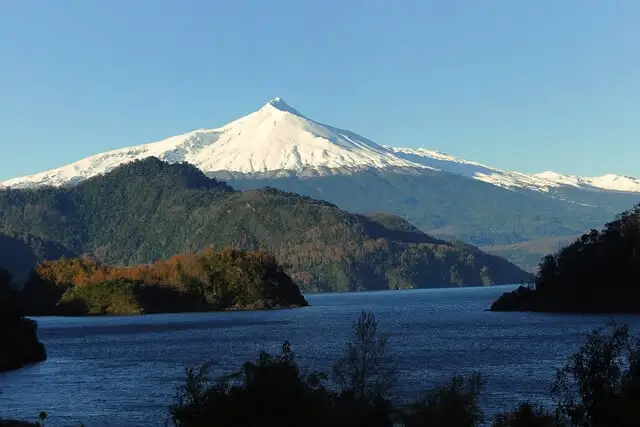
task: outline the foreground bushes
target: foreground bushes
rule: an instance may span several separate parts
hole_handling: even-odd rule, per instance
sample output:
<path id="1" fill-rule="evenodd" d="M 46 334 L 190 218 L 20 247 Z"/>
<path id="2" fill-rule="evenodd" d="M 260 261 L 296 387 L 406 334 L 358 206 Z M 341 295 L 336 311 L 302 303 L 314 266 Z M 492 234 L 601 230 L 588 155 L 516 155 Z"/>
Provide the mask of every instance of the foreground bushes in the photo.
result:
<path id="1" fill-rule="evenodd" d="M 455 377 L 448 383 L 427 391 L 414 404 L 399 408 L 389 399 L 389 393 L 397 384 L 396 368 L 399 361 L 389 352 L 387 336 L 378 332 L 378 323 L 371 313 L 363 313 L 354 326 L 352 338 L 329 374 L 316 372 L 304 373 L 297 364 L 290 344 L 285 342 L 279 355 L 262 352 L 256 361 L 246 363 L 235 373 L 211 382 L 209 375 L 211 364 L 187 368 L 185 381 L 179 387 L 175 402 L 170 407 L 171 422 L 178 427 L 385 427 L 399 426 L 414 427 L 640 427 L 640 338 L 631 338 L 628 327 L 612 324 L 609 331 L 598 329 L 587 335 L 585 343 L 558 372 L 552 384 L 553 411 L 525 402 L 505 402 L 505 411 L 488 420 L 480 406 L 480 397 L 485 385 L 484 377 L 477 373 Z"/>
<path id="2" fill-rule="evenodd" d="M 570 357 L 565 367 L 558 372 L 551 389 L 556 404 L 553 412 L 529 403 L 507 402 L 516 407 L 487 420 L 478 402 L 486 381 L 476 372 L 466 377 L 456 376 L 449 383 L 426 392 L 423 398 L 408 407 L 395 408 L 387 394 L 395 383 L 395 361 L 388 353 L 386 337 L 377 330 L 378 325 L 373 315 L 364 312 L 354 327 L 352 342 L 348 344 L 343 355 L 335 364 L 331 375 L 316 372 L 303 374 L 297 364 L 291 346 L 285 342 L 281 354 L 276 356 L 263 352 L 257 361 L 245 363 L 240 371 L 211 384 L 208 380 L 208 364 L 198 369 L 188 368 L 186 382 L 180 387 L 177 399 L 170 412 L 174 425 L 182 427 L 219 426 L 309 426 L 313 427 L 346 426 L 384 426 L 403 425 L 407 427 L 473 427 L 485 425 L 496 427 L 623 427 L 640 426 L 640 353 L 637 339 L 632 339 L 626 326 L 613 325 L 610 334 L 598 329 L 590 333 L 580 351 Z"/>

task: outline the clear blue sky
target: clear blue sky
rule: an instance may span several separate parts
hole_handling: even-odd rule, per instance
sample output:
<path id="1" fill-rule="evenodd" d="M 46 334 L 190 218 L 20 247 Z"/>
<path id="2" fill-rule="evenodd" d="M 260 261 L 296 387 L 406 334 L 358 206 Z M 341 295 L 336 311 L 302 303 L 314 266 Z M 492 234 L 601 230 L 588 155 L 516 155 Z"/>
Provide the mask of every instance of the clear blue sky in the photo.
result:
<path id="1" fill-rule="evenodd" d="M 192 1 L 140 0 L 22 0 L 1 2 L 0 13 L 0 179 L 43 171 L 107 150 L 149 142 L 198 128 L 216 127 L 256 109 L 276 95 L 314 119 L 354 131 L 383 144 L 432 148 L 500 167 L 532 172 L 547 170 L 587 175 L 613 172 L 640 177 L 640 0 L 537 0 L 533 1 L 407 0 Z"/>

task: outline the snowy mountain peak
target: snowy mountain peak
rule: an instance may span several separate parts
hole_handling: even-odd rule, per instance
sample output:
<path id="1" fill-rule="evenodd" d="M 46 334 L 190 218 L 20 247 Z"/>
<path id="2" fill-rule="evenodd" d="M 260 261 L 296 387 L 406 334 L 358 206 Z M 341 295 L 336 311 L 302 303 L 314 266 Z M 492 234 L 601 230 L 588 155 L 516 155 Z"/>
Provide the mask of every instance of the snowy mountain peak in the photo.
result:
<path id="1" fill-rule="evenodd" d="M 271 99 L 268 104 L 277 108 L 281 108 L 285 110 L 290 108 L 288 104 L 280 97 L 279 98 L 278 96 Z"/>
<path id="2" fill-rule="evenodd" d="M 385 148 L 355 133 L 326 125 L 308 118 L 289 105 L 282 98 L 276 97 L 258 110 L 218 128 L 197 130 L 156 142 L 117 150 L 92 156 L 60 168 L 34 175 L 6 181 L 1 185 L 15 187 L 32 187 L 44 185 L 58 186 L 75 183 L 96 175 L 107 173 L 122 164 L 150 157 L 156 157 L 169 163 L 188 162 L 206 172 L 226 171 L 240 173 L 291 172 L 315 173 L 320 175 L 349 173 L 367 168 L 407 167 L 424 169 L 425 167 L 400 158 Z"/>
<path id="3" fill-rule="evenodd" d="M 263 108 L 268 108 L 266 109 L 272 108 L 276 109 L 282 112 L 285 112 L 300 116 L 304 116 L 298 111 L 292 107 L 288 104 L 283 99 L 279 97 L 275 97 L 268 102 Z"/>
<path id="4" fill-rule="evenodd" d="M 205 172 L 266 173 L 281 175 L 315 175 L 348 174 L 364 169 L 402 169 L 406 170 L 428 169 L 461 175 L 508 189 L 524 189 L 547 193 L 554 188 L 566 186 L 581 188 L 640 193 L 640 179 L 609 174 L 599 177 L 580 177 L 549 172 L 528 174 L 500 169 L 439 152 L 420 148 L 399 148 L 380 145 L 351 131 L 336 128 L 316 121 L 302 114 L 279 97 L 275 97 L 258 110 L 218 128 L 197 130 L 160 141 L 98 154 L 57 169 L 0 183 L 0 187 L 33 187 L 45 185 L 57 186 L 76 183 L 93 176 L 106 173 L 125 163 L 154 156 L 169 163 L 189 162 Z"/>
<path id="5" fill-rule="evenodd" d="M 248 115 L 224 125 L 221 129 L 224 129 L 237 122 L 246 121 L 247 118 L 257 115 L 264 116 L 273 116 L 282 117 L 288 115 L 298 116 L 302 118 L 309 119 L 307 117 L 295 108 L 288 104 L 285 100 L 280 97 L 275 97 L 265 104 L 258 110 Z"/>

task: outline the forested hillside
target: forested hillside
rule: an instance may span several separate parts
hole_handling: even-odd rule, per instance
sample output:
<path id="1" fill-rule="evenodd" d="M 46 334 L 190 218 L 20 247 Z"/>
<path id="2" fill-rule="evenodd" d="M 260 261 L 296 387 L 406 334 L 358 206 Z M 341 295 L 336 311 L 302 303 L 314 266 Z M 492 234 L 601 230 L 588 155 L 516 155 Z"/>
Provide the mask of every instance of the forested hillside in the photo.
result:
<path id="1" fill-rule="evenodd" d="M 503 259 L 484 253 L 472 246 L 450 243 L 430 237 L 399 218 L 383 215 L 369 217 L 349 213 L 329 203 L 270 188 L 240 192 L 217 180 L 208 178 L 195 167 L 185 164 L 170 165 L 153 158 L 122 166 L 103 176 L 96 177 L 69 188 L 0 191 L 0 229 L 29 234 L 58 244 L 76 254 L 87 254 L 102 263 L 117 265 L 134 265 L 167 258 L 177 253 L 199 250 L 210 245 L 269 251 L 284 265 L 297 283 L 307 290 L 353 290 L 517 283 L 530 280 L 531 276 Z"/>
<path id="2" fill-rule="evenodd" d="M 267 177 L 256 174 L 234 174 L 217 172 L 212 175 L 219 176 L 237 189 L 246 190 L 269 186 L 328 201 L 352 212 L 364 213 L 381 211 L 401 216 L 428 234 L 445 239 L 453 237 L 505 257 L 520 266 L 532 270 L 536 268 L 540 255 L 538 248 L 549 242 L 564 238 L 570 240 L 592 228 L 600 227 L 616 213 L 631 208 L 638 200 L 638 194 L 564 189 L 543 193 L 521 189 L 509 190 L 458 175 L 423 170 L 415 173 L 368 170 L 344 175 L 299 177 Z M 507 246 L 526 242 L 530 244 L 522 246 Z"/>
<path id="3" fill-rule="evenodd" d="M 3 263 L 13 274 L 13 278 L 14 282 L 19 284 L 26 281 L 29 271 L 39 263 L 45 260 L 54 260 L 63 257 L 71 257 L 76 255 L 60 244 L 55 242 L 44 240 L 29 234 L 13 233 L 8 230 L 8 234 L 4 234 L 0 233 L 0 259 Z"/>
<path id="4" fill-rule="evenodd" d="M 637 298 L 640 281 L 640 204 L 623 213 L 615 220 L 607 224 L 602 231 L 592 230 L 557 252 L 542 259 L 533 289 L 522 287 L 511 293 L 505 294 L 493 304 L 492 311 L 555 311 L 578 312 L 640 312 L 640 304 Z"/>

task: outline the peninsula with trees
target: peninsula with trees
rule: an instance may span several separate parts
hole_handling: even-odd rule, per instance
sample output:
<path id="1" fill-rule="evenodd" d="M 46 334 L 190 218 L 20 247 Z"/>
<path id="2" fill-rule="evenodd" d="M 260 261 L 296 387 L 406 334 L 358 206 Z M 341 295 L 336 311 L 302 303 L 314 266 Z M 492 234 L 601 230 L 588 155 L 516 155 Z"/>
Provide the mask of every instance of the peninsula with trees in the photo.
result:
<path id="1" fill-rule="evenodd" d="M 640 313 L 640 301 L 637 297 L 640 284 L 640 203 L 633 208 L 619 215 L 614 221 L 607 223 L 602 231 L 592 230 L 556 253 L 542 258 L 534 287 L 520 287 L 515 291 L 504 294 L 490 306 L 492 311 L 521 311 L 599 313 Z"/>
<path id="2" fill-rule="evenodd" d="M 196 253 L 185 253 L 150 264 L 127 267 L 109 266 L 100 264 L 89 258 L 62 259 L 43 262 L 32 272 L 21 293 L 24 305 L 31 315 L 58 315 L 73 316 L 96 315 L 131 315 L 176 312 L 192 312 L 300 307 L 308 305 L 298 287 L 271 254 L 261 251 L 245 251 L 229 248 L 218 250 L 208 248 Z"/>

